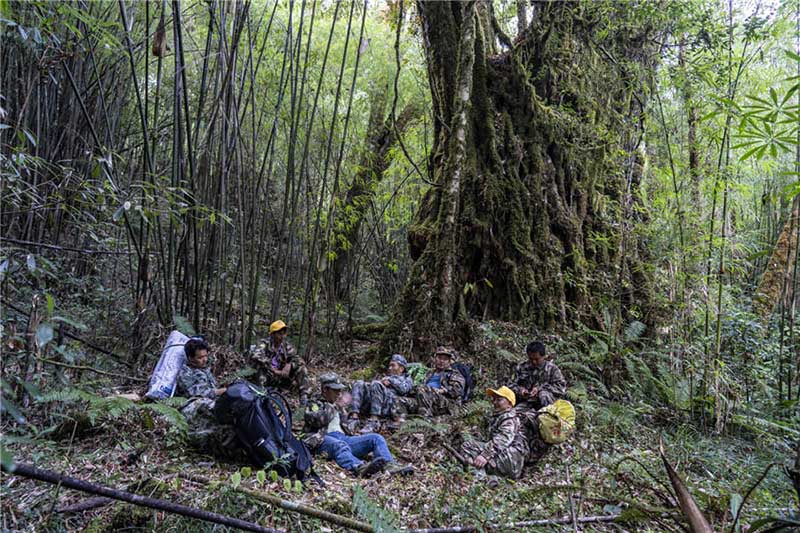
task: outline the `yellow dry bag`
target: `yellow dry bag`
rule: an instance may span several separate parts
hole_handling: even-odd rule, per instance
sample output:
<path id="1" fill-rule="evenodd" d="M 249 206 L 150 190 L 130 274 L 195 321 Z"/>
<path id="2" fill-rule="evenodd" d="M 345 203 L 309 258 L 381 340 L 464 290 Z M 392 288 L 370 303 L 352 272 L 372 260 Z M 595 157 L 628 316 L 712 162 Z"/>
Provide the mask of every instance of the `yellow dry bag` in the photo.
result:
<path id="1" fill-rule="evenodd" d="M 575 427 L 575 409 L 571 403 L 562 399 L 558 399 L 552 404 L 540 409 L 538 419 L 540 436 L 546 443 L 553 444 L 558 444 L 563 442 L 569 438 L 574 431 Z"/>

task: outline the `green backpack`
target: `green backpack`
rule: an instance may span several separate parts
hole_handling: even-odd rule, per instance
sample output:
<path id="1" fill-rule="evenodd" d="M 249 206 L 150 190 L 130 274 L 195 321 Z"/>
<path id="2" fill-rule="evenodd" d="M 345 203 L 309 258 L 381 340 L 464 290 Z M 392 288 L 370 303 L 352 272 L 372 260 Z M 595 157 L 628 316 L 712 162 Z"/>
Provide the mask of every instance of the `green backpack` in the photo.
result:
<path id="1" fill-rule="evenodd" d="M 409 363 L 406 369 L 407 374 L 412 380 L 415 386 L 419 385 L 423 383 L 428 372 L 429 368 L 422 364 L 423 363 L 416 362 L 412 363 Z"/>

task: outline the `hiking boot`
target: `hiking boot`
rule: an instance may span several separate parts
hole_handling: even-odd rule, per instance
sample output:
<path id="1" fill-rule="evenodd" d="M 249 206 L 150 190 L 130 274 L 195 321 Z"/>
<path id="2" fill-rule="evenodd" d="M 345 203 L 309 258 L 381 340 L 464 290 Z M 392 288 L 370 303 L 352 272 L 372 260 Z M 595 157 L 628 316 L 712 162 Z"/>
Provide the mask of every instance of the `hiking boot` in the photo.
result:
<path id="1" fill-rule="evenodd" d="M 383 469 L 386 464 L 386 460 L 382 458 L 376 458 L 368 462 L 363 463 L 356 469 L 355 473 L 358 477 L 367 478 L 379 472 Z"/>
<path id="2" fill-rule="evenodd" d="M 386 467 L 386 472 L 391 476 L 403 476 L 412 475 L 415 471 L 414 467 L 410 464 L 402 465 L 396 463 L 392 463 Z"/>

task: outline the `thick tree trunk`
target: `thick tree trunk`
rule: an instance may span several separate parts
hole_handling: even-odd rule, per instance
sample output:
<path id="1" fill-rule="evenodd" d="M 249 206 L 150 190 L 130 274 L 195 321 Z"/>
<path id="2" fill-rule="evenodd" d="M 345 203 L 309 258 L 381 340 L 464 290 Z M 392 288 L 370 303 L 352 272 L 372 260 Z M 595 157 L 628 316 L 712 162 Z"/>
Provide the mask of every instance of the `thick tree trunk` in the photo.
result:
<path id="1" fill-rule="evenodd" d="M 798 243 L 797 238 L 797 228 L 800 221 L 800 197 L 795 197 L 790 214 L 785 223 L 766 268 L 759 286 L 753 299 L 753 310 L 766 321 L 782 297 L 786 299 L 785 304 L 791 306 L 790 296 L 791 291 L 785 289 L 790 286 L 793 270 L 793 261 L 796 256 Z"/>
<path id="2" fill-rule="evenodd" d="M 623 166 L 630 160 L 629 132 L 640 125 L 642 93 L 647 88 L 638 69 L 652 61 L 647 38 L 650 26 L 634 23 L 624 7 L 613 4 L 546 2 L 536 7 L 536 17 L 508 52 L 490 56 L 496 39 L 489 4 L 482 0 L 475 2 L 418 1 L 434 110 L 434 146 L 431 154 L 432 186 L 424 197 L 409 233 L 410 252 L 415 262 L 387 330 L 386 344 L 400 341 L 403 350 L 424 350 L 438 342 L 458 342 L 465 319 L 476 317 L 532 321 L 546 327 L 569 318 L 583 318 L 594 314 L 592 307 L 616 299 L 614 293 L 629 291 L 628 302 L 640 301 L 629 279 L 636 266 L 620 260 L 620 227 L 624 224 L 622 202 L 638 196 Z M 608 19 L 624 26 L 611 37 L 599 34 Z"/>

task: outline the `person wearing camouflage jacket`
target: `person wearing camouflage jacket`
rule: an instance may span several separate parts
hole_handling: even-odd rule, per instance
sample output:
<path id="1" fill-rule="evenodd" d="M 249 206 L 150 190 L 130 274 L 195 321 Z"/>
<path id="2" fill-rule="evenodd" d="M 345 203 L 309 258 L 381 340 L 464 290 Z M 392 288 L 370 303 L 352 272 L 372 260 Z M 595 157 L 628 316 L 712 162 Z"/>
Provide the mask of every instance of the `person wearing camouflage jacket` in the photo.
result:
<path id="1" fill-rule="evenodd" d="M 313 454 L 320 454 L 336 461 L 339 466 L 361 477 L 368 477 L 384 469 L 387 464 L 395 462 L 384 439 L 380 434 L 372 433 L 356 436 L 352 435 L 352 427 L 347 424 L 346 409 L 340 402 L 340 394 L 345 388 L 335 373 L 327 373 L 320 376 L 321 397 L 307 403 L 304 415 L 304 441 Z M 371 461 L 364 460 L 371 453 L 373 457 Z"/>
<path id="2" fill-rule="evenodd" d="M 402 422 L 402 415 L 396 401 L 397 395 L 404 396 L 409 394 L 413 386 L 413 380 L 406 374 L 407 360 L 401 354 L 393 354 L 390 360 L 387 375 L 380 379 L 366 383 L 360 380 L 355 382 L 352 387 L 352 403 L 350 407 L 350 418 L 358 419 L 361 414 L 369 415 L 371 421 L 377 422 L 379 418 L 391 418 L 397 423 Z"/>
<path id="3" fill-rule="evenodd" d="M 545 345 L 540 342 L 531 342 L 526 349 L 528 361 L 520 364 L 516 367 L 511 387 L 519 401 L 517 409 L 522 410 L 537 410 L 551 404 L 566 394 L 566 382 L 560 370 L 552 361 L 545 359 Z"/>
<path id="4" fill-rule="evenodd" d="M 529 449 L 521 423 L 514 408 L 516 401 L 514 393 L 505 385 L 496 390 L 490 388 L 487 392 L 491 398 L 494 408 L 494 412 L 490 420 L 487 434 L 488 440 L 484 441 L 468 440 L 462 444 L 461 452 L 465 459 L 478 469 L 485 469 L 486 473 L 516 479 L 521 476 Z"/>
<path id="5" fill-rule="evenodd" d="M 463 375 L 457 370 L 452 367 L 456 354 L 455 349 L 448 347 L 438 346 L 434 355 L 434 368 L 427 374 L 423 385 L 415 387 L 410 397 L 398 398 L 401 408 L 401 412 L 420 415 L 429 417 L 447 414 L 453 414 L 461 402 L 466 384 Z"/>
<path id="6" fill-rule="evenodd" d="M 272 323 L 269 328 L 270 334 L 268 339 L 263 339 L 256 345 L 250 346 L 250 355 L 257 368 L 258 374 L 256 379 L 258 386 L 279 388 L 298 393 L 302 403 L 304 403 L 309 393 L 307 369 L 293 346 L 286 339 L 288 328 L 283 321 L 279 320 Z"/>
<path id="7" fill-rule="evenodd" d="M 180 410 L 186 419 L 188 428 L 187 439 L 190 445 L 202 451 L 210 453 L 216 457 L 233 458 L 240 456 L 242 452 L 232 426 L 218 423 L 212 411 L 218 396 L 224 393 L 226 389 L 218 387 L 216 380 L 208 367 L 208 357 L 209 347 L 204 341 L 197 339 L 190 339 L 184 347 L 187 358 L 179 374 L 176 387 L 176 395 L 191 398 Z"/>

